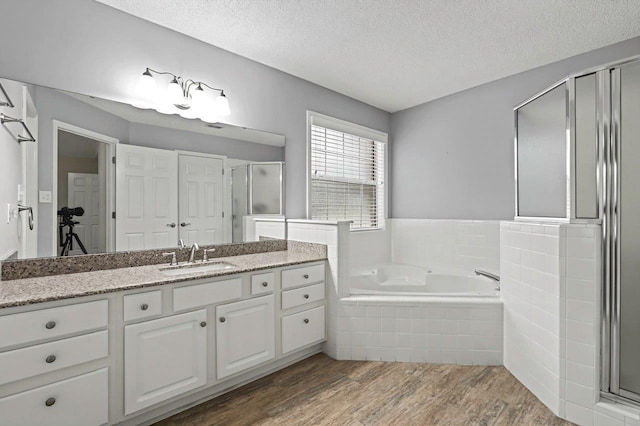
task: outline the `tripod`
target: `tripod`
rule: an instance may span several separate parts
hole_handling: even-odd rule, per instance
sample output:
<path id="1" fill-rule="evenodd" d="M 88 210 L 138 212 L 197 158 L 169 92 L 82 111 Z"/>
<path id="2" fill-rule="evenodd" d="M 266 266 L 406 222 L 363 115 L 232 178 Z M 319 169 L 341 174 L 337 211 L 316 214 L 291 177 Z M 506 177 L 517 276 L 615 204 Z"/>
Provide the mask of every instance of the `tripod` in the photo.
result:
<path id="1" fill-rule="evenodd" d="M 69 227 L 65 240 L 61 247 L 62 247 L 61 251 L 60 256 L 69 256 L 69 251 L 73 249 L 73 240 L 75 240 L 84 254 L 89 254 L 81 241 L 79 237 L 74 231 L 74 226 L 80 222 L 70 220 L 68 221 L 64 221 L 61 225 L 60 232 L 62 235 L 62 229 L 65 225 Z"/>

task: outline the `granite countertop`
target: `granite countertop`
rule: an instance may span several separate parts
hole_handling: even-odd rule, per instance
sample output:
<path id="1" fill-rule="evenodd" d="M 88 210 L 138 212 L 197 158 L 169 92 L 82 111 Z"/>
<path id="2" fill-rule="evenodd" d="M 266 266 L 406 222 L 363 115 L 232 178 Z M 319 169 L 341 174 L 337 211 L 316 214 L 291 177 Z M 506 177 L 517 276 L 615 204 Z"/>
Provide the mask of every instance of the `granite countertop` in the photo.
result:
<path id="1" fill-rule="evenodd" d="M 0 308 L 5 308 L 45 302 L 134 289 L 215 277 L 235 274 L 264 269 L 326 260 L 326 256 L 321 253 L 287 250 L 216 258 L 211 261 L 230 263 L 238 267 L 226 270 L 185 273 L 177 276 L 167 276 L 159 268 L 166 265 L 152 265 L 50 276 L 34 278 L 17 279 L 0 282 Z"/>

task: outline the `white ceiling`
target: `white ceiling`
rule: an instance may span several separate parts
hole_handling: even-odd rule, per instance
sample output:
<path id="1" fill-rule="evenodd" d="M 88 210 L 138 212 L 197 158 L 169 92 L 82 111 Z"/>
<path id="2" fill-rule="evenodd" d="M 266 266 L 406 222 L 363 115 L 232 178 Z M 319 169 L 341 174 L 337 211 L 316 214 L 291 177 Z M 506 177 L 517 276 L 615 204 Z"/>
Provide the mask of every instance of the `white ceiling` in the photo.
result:
<path id="1" fill-rule="evenodd" d="M 400 110 L 494 80 L 640 35 L 640 0 L 321 0 L 180 0 L 97 0 L 121 10 L 310 81 L 391 112 Z"/>

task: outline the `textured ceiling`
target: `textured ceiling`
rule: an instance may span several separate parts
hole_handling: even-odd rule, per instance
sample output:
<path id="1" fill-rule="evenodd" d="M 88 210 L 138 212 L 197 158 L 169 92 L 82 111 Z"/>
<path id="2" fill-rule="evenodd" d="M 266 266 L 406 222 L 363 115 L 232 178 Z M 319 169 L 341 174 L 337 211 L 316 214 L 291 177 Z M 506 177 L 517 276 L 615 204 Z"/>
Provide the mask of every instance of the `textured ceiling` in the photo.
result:
<path id="1" fill-rule="evenodd" d="M 640 35 L 640 0 L 308 0 L 98 0 L 124 11 L 389 111 L 393 112 L 510 75 Z"/>

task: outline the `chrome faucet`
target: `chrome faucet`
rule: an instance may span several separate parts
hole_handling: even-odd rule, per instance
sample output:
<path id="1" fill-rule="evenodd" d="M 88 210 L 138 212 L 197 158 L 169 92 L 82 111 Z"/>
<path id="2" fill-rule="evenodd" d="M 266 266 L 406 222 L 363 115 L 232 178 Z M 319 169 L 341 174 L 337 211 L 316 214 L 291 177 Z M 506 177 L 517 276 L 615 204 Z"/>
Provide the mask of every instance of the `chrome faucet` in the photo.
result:
<path id="1" fill-rule="evenodd" d="M 191 247 L 189 258 L 189 263 L 194 263 L 195 255 L 196 251 L 199 250 L 199 247 L 197 243 L 193 243 L 193 244 Z"/>
<path id="2" fill-rule="evenodd" d="M 476 269 L 475 272 L 476 275 L 483 276 L 488 278 L 494 281 L 496 285 L 495 289 L 496 291 L 500 291 L 500 276 L 483 270 Z"/>
<path id="3" fill-rule="evenodd" d="M 185 248 L 186 246 L 186 244 L 185 244 L 183 239 L 179 239 L 178 242 L 178 247 L 181 248 Z"/>

